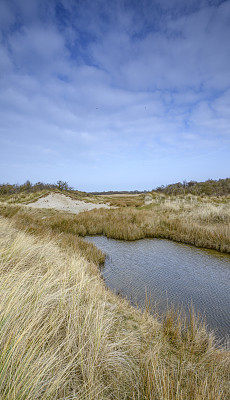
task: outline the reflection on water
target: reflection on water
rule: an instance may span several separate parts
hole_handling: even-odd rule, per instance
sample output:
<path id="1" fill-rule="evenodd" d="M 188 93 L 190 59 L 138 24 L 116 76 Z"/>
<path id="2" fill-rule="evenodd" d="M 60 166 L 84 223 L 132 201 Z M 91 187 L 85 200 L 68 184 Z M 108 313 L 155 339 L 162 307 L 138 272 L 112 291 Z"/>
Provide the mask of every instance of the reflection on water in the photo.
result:
<path id="1" fill-rule="evenodd" d="M 218 337 L 225 338 L 229 335 L 230 327 L 230 256 L 220 254 L 214 251 L 209 251 L 161 239 L 147 239 L 130 242 L 120 241 L 100 236 L 84 238 L 88 241 L 93 243 L 107 255 L 104 268 L 102 272 L 106 283 L 110 288 L 126 297 L 134 304 L 144 306 L 146 299 L 146 292 L 152 301 L 156 302 L 158 311 L 162 311 L 172 304 L 176 306 L 183 305 L 184 308 L 192 303 L 196 311 L 205 316 L 208 326 L 215 331 Z"/>

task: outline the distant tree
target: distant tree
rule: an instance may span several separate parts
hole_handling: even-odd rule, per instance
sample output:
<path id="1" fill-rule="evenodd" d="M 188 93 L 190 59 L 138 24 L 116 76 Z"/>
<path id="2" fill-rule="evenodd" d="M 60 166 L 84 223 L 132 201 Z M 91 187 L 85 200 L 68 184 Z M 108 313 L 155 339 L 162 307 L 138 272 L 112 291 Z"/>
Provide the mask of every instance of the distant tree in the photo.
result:
<path id="1" fill-rule="evenodd" d="M 57 180 L 57 185 L 58 189 L 62 191 L 65 190 L 69 190 L 71 189 L 66 181 L 63 181 L 59 180 L 58 182 Z"/>
<path id="2" fill-rule="evenodd" d="M 29 191 L 27 192 L 31 191 L 32 187 L 32 185 L 30 181 L 28 179 L 24 184 L 20 185 L 20 191 Z"/>

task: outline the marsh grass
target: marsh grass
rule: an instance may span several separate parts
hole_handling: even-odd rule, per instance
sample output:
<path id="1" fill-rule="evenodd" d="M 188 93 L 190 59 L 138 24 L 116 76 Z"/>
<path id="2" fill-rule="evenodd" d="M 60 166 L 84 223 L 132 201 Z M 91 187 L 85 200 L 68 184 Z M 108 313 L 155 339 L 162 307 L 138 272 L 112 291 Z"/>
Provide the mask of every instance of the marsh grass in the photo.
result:
<path id="1" fill-rule="evenodd" d="M 0 214 L 12 220 L 19 229 L 38 235 L 41 239 L 45 240 L 47 236 L 55 238 L 61 248 L 66 250 L 66 248 L 74 254 L 76 251 L 87 260 L 99 266 L 103 265 L 105 258 L 103 252 L 94 245 L 83 240 L 83 239 L 70 229 L 68 229 L 68 224 L 62 221 L 62 223 L 58 224 L 58 230 L 55 222 L 58 220 L 58 214 L 52 210 L 32 210 L 19 206 L 2 205 L 0 208 L 1 209 Z M 63 214 L 68 217 L 68 213 Z"/>
<path id="2" fill-rule="evenodd" d="M 56 193 L 65 195 L 69 197 L 74 200 L 82 200 L 86 202 L 90 202 L 92 201 L 96 203 L 102 202 L 102 200 L 96 196 L 88 196 L 86 193 L 77 191 L 69 190 L 62 191 L 56 188 L 52 189 L 49 189 L 37 190 L 33 192 L 23 191 L 17 193 L 11 194 L 0 194 L 0 201 L 9 204 L 26 204 L 30 203 L 35 202 L 39 199 L 46 196 L 51 193 Z"/>
<path id="3" fill-rule="evenodd" d="M 144 201 L 145 195 L 139 194 L 141 195 L 123 195 L 115 196 L 117 195 L 107 196 L 100 196 L 101 201 L 109 203 L 111 206 L 118 207 L 140 207 L 144 205 Z"/>
<path id="4" fill-rule="evenodd" d="M 33 235 L 28 233 L 30 226 L 35 220 L 27 220 L 27 232 L 15 228 L 16 221 L 0 217 L 0 395 L 2 400 L 65 400 L 69 399 L 88 400 L 135 400 L 228 400 L 228 367 L 229 357 L 226 351 L 215 348 L 212 337 L 192 314 L 189 322 L 172 310 L 164 317 L 162 322 L 158 321 L 150 315 L 147 309 L 142 313 L 131 307 L 126 300 L 117 297 L 105 287 L 96 265 L 82 257 L 76 248 L 72 251 L 72 242 L 61 246 L 61 235 L 46 231 L 41 234 L 32 227 Z M 15 216 L 22 212 L 15 210 Z"/>
<path id="5" fill-rule="evenodd" d="M 223 252 L 230 252 L 230 197 L 222 198 L 200 197 L 191 195 L 185 196 L 166 196 L 162 195 L 153 196 L 153 202 L 148 205 L 139 207 L 123 207 L 112 209 L 97 209 L 81 213 L 77 215 L 63 212 L 58 212 L 51 210 L 30 210 L 24 207 L 19 208 L 16 206 L 5 204 L 0 205 L 0 214 L 7 217 L 12 217 L 19 228 L 27 228 L 32 232 L 47 230 L 47 229 L 55 233 L 69 234 L 81 237 L 88 235 L 104 235 L 111 238 L 125 240 L 134 240 L 149 237 L 163 238 L 216 250 Z M 127 196 L 122 200 L 126 201 Z"/>
<path id="6" fill-rule="evenodd" d="M 31 192 L 27 192 L 25 191 L 17 193 L 11 194 L 1 194 L 0 199 L 1 202 L 4 202 L 10 204 L 18 204 L 18 203 L 22 204 L 26 204 L 28 203 L 37 201 L 38 199 L 43 197 L 49 194 L 50 192 L 50 190 L 39 190 L 41 191 Z"/>

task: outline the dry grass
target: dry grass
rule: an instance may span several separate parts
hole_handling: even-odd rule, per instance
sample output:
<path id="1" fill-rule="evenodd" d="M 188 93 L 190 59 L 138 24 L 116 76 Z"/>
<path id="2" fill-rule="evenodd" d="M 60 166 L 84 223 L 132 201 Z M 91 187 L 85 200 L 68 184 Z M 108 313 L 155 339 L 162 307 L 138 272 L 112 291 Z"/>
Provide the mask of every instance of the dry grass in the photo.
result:
<path id="1" fill-rule="evenodd" d="M 111 398 L 110 394 L 117 398 L 122 386 L 123 398 L 130 393 L 130 387 L 135 386 L 135 372 L 134 357 L 128 355 L 129 341 L 133 342 L 133 354 L 137 345 L 134 334 L 127 338 L 117 315 L 112 313 L 110 299 L 93 266 L 89 265 L 77 255 L 62 254 L 57 246 L 47 238 L 46 243 L 40 242 L 25 234 L 14 230 L 1 220 L 1 293 L 0 312 L 1 316 L 0 355 L 1 374 L 0 379 L 0 387 L 1 399 L 65 399 L 69 398 L 88 399 Z"/>
<path id="2" fill-rule="evenodd" d="M 102 202 L 108 202 L 111 206 L 120 207 L 139 207 L 144 205 L 144 201 L 145 195 L 143 194 L 133 195 L 129 194 L 131 195 L 120 195 L 98 196 Z"/>
<path id="3" fill-rule="evenodd" d="M 82 257 L 76 249 L 72 251 L 72 241 L 60 247 L 62 235 L 46 230 L 43 234 L 37 230 L 40 237 L 16 229 L 14 225 L 20 223 L 20 218 L 10 221 L 0 217 L 0 398 L 4 400 L 68 400 L 72 399 L 85 400 L 135 400 L 222 400 L 228 398 L 227 374 L 228 368 L 227 353 L 214 347 L 210 336 L 203 327 L 198 325 L 193 316 L 188 324 L 177 314 L 170 311 L 161 324 L 146 311 L 142 314 L 127 303 L 107 290 L 101 278 L 97 267 Z M 35 214 L 28 214 L 27 229 L 35 232 Z M 19 215 L 21 211 L 16 212 L 15 207 L 8 207 L 8 216 Z"/>
<path id="4" fill-rule="evenodd" d="M 100 267 L 104 262 L 105 256 L 102 251 L 92 244 L 85 241 L 69 229 L 57 229 L 55 225 L 56 221 L 58 220 L 59 212 L 51 210 L 31 210 L 21 206 L 7 205 L 2 205 L 0 208 L 0 214 L 13 220 L 14 224 L 20 229 L 25 230 L 29 233 L 33 233 L 40 236 L 44 240 L 46 240 L 47 235 L 51 236 L 58 242 L 60 247 L 64 249 L 68 248 L 74 254 L 76 251 L 88 261 L 92 262 Z M 71 214 L 65 213 L 61 213 L 59 214 L 66 218 Z"/>
<path id="5" fill-rule="evenodd" d="M 17 203 L 25 204 L 37 201 L 38 199 L 47 195 L 50 193 L 50 190 L 40 190 L 42 191 L 30 192 L 25 192 L 25 191 L 17 193 L 11 194 L 0 195 L 0 201 L 9 204 L 19 204 Z"/>
<path id="6" fill-rule="evenodd" d="M 94 235 L 104 235 L 115 239 L 134 240 L 149 237 L 165 238 L 177 241 L 224 252 L 230 252 L 230 197 L 218 198 L 201 198 L 193 196 L 167 197 L 163 195 L 158 195 L 153 198 L 153 203 L 146 206 L 138 207 L 123 207 L 109 210 L 105 209 L 94 210 L 77 215 L 49 210 L 27 210 L 23 207 L 19 208 L 14 206 L 4 205 L 0 205 L 0 214 L 7 217 L 12 217 L 19 228 L 28 228 L 31 232 L 44 231 L 49 230 L 56 233 L 69 234 L 77 236 Z M 125 197 L 122 201 L 126 201 Z"/>
<path id="7" fill-rule="evenodd" d="M 96 196 L 90 196 L 83 192 L 68 190 L 70 191 L 64 191 L 64 192 L 57 189 L 43 189 L 45 190 L 40 190 L 32 192 L 23 191 L 18 193 L 10 194 L 1 194 L 0 197 L 0 202 L 4 202 L 8 204 L 26 204 L 37 201 L 39 199 L 51 193 L 59 193 L 64 194 L 73 199 L 74 200 L 83 200 L 86 202 L 93 202 L 97 203 L 101 202 L 101 199 Z"/>

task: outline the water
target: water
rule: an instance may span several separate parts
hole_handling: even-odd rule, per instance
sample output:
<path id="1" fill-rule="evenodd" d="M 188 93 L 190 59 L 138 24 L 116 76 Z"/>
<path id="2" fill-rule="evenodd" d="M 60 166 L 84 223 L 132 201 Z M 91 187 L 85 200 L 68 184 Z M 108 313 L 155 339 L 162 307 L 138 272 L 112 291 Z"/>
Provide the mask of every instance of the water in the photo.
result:
<path id="1" fill-rule="evenodd" d="M 132 304 L 142 307 L 146 304 L 146 292 L 150 300 L 156 304 L 157 309 L 160 313 L 173 304 L 177 307 L 183 306 L 184 310 L 192 303 L 195 310 L 204 317 L 209 328 L 215 331 L 218 338 L 226 339 L 230 332 L 230 256 L 221 254 L 214 251 L 210 251 L 161 239 L 147 239 L 130 242 L 111 239 L 101 236 L 85 237 L 88 242 L 93 243 L 106 254 L 105 266 L 102 271 L 103 276 L 108 287 L 130 300 Z"/>

